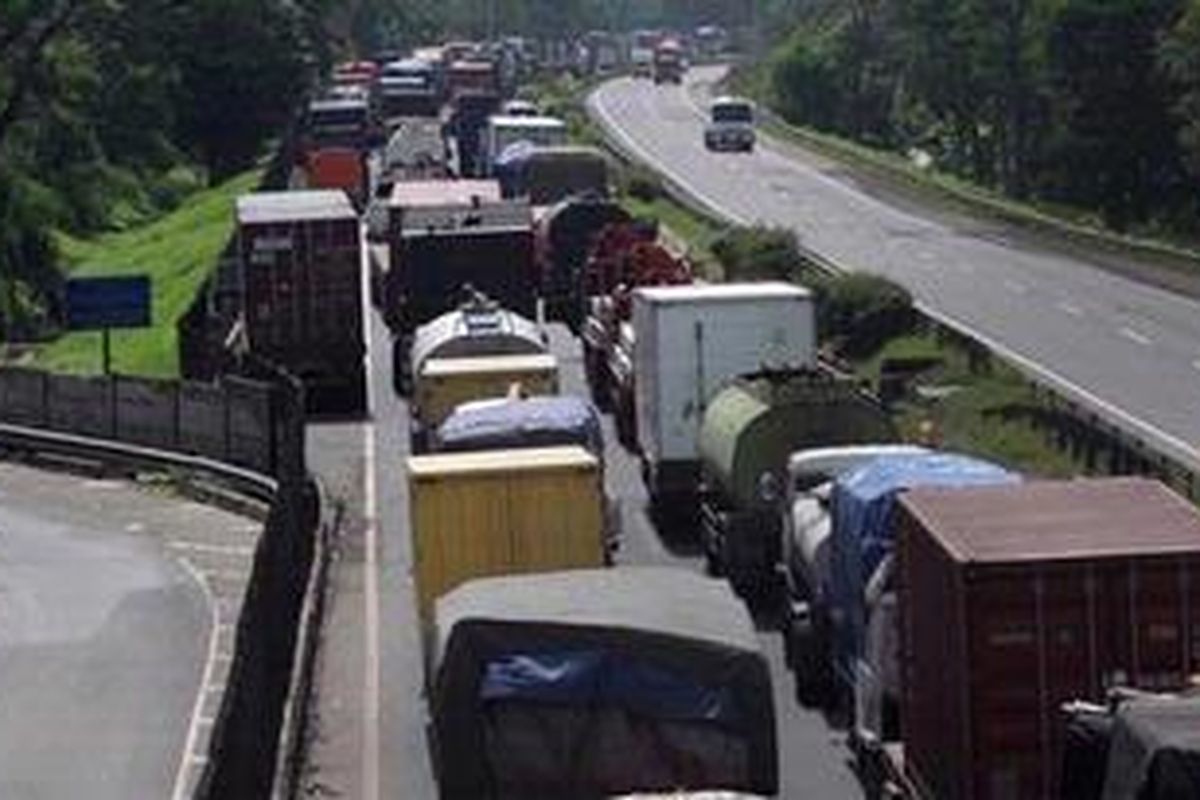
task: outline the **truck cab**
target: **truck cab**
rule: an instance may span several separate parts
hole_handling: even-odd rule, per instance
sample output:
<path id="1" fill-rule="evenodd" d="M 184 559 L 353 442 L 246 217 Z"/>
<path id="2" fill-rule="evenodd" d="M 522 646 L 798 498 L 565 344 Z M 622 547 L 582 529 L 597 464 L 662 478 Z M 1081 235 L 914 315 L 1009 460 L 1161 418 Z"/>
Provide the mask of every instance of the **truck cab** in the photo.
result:
<path id="1" fill-rule="evenodd" d="M 684 52 L 682 46 L 675 40 L 668 39 L 660 42 L 653 52 L 653 79 L 655 84 L 668 83 L 681 84 L 684 71 Z"/>
<path id="2" fill-rule="evenodd" d="M 709 107 L 709 119 L 704 131 L 704 143 L 707 150 L 730 150 L 746 152 L 752 152 L 756 143 L 755 118 L 755 104 L 749 100 L 733 97 L 721 97 L 714 100 Z"/>

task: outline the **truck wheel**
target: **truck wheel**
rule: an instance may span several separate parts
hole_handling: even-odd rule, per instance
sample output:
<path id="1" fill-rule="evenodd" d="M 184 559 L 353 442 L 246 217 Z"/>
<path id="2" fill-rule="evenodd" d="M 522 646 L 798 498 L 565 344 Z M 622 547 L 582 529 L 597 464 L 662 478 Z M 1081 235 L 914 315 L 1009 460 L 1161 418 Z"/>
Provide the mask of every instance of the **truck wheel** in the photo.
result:
<path id="1" fill-rule="evenodd" d="M 787 640 L 786 649 L 790 655 L 789 662 L 794 671 L 798 696 L 802 704 L 811 708 L 826 708 L 830 705 L 828 655 L 820 625 L 814 624 L 814 620 L 790 617 L 784 634 Z"/>

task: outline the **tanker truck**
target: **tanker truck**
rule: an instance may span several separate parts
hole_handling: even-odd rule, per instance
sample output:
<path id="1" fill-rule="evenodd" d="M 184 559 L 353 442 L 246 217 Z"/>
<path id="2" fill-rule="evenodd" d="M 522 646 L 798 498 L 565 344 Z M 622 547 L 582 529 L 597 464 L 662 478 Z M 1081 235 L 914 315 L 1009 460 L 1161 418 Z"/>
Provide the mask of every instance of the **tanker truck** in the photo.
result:
<path id="1" fill-rule="evenodd" d="M 853 378 L 821 368 L 756 373 L 737 378 L 715 395 L 705 410 L 699 436 L 701 472 L 700 532 L 710 572 L 727 576 L 736 591 L 748 600 L 763 600 L 777 587 L 781 552 L 780 506 L 784 499 L 789 455 L 802 447 L 893 440 L 897 435 L 886 413 L 873 396 L 862 390 Z"/>

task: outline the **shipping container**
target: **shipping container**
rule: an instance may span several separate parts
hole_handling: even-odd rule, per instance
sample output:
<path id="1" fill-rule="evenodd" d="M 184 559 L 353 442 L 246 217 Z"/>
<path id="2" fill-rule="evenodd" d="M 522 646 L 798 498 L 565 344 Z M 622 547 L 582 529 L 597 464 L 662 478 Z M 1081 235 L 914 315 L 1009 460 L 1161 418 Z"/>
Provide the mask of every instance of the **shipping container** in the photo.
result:
<path id="1" fill-rule="evenodd" d="M 333 147 L 313 150 L 308 153 L 306 166 L 307 188 L 344 191 L 358 210 L 364 208 L 366 199 L 366 168 L 363 156 L 359 150 L 348 148 Z"/>
<path id="2" fill-rule="evenodd" d="M 408 459 L 414 577 L 420 617 L 427 622 L 436 599 L 467 580 L 485 576 L 603 566 L 608 558 L 604 527 L 604 499 L 598 460 L 580 446 L 415 456 Z"/>
<path id="3" fill-rule="evenodd" d="M 636 289 L 633 294 L 633 326 L 636 344 L 633 350 L 637 434 L 652 500 L 693 492 L 698 474 L 697 442 L 705 408 L 716 392 L 735 376 L 767 369 L 785 370 L 816 366 L 816 341 L 814 299 L 807 289 L 784 283 L 766 282 L 699 286 L 668 286 Z"/>
<path id="4" fill-rule="evenodd" d="M 532 213 L 525 201 L 478 202 L 469 206 L 409 207 L 402 213 L 399 231 L 393 233 L 390 267 L 387 277 L 387 319 L 402 335 L 461 304 L 468 288 L 482 292 L 505 308 L 529 318 L 537 316 L 537 278 L 533 252 Z"/>
<path id="5" fill-rule="evenodd" d="M 559 382 L 557 360 L 550 354 L 506 355 L 425 360 L 416 376 L 412 407 L 413 420 L 411 426 L 415 448 L 423 448 L 426 436 L 434 431 L 456 407 L 465 402 L 506 396 L 514 385 L 519 385 L 524 396 L 557 395 Z"/>
<path id="6" fill-rule="evenodd" d="M 923 793 L 946 800 L 1031 800 L 1057 798 L 1062 742 L 1059 708 L 1067 700 L 1102 702 L 1108 689 L 1119 686 L 1168 691 L 1182 688 L 1200 668 L 1200 511 L 1159 482 L 1135 477 L 945 490 L 916 489 L 900 497 L 897 587 L 901 619 L 902 687 L 900 721 L 906 775 Z"/>
<path id="7" fill-rule="evenodd" d="M 359 220 L 345 193 L 338 191 L 295 191 L 244 195 L 237 200 L 236 216 L 242 304 L 241 313 L 250 350 L 288 369 L 304 382 L 310 406 L 316 409 L 361 410 L 365 403 L 365 351 L 362 310 L 363 296 L 363 256 Z"/>

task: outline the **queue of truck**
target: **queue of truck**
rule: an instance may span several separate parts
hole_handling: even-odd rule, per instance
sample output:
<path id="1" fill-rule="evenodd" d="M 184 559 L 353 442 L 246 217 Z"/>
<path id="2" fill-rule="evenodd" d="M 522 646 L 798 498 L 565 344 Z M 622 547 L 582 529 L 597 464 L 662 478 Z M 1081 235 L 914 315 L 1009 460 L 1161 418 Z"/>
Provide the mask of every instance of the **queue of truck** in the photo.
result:
<path id="1" fill-rule="evenodd" d="M 428 124 L 390 121 L 387 147 L 371 131 L 370 98 L 417 69 L 410 59 L 371 70 L 356 63 L 339 68 L 332 82 L 359 94 L 313 104 L 302 158 L 312 182 L 332 149 L 352 149 L 368 176 L 333 187 L 242 197 L 237 212 L 245 345 L 295 372 L 313 393 L 342 392 L 364 408 L 363 280 L 392 333 L 393 386 L 409 401 L 412 456 L 407 461 L 414 584 L 424 645 L 435 768 L 442 798 L 614 796 L 687 789 L 775 795 L 780 787 L 771 679 L 753 619 L 777 623 L 802 701 L 848 719 L 852 753 L 871 796 L 976 800 L 1175 797 L 1147 792 L 1178 777 L 1132 780 L 1116 765 L 1138 761 L 1147 777 L 1166 771 L 1127 742 L 1139 705 L 1109 706 L 1114 692 L 1155 692 L 1151 721 L 1195 712 L 1185 693 L 1200 665 L 1200 512 L 1157 482 L 1138 478 L 1047 481 L 928 443 L 903 443 L 877 398 L 819 356 L 816 296 L 802 286 L 772 282 L 707 285 L 651 222 L 635 220 L 608 196 L 606 160 L 594 151 L 541 174 L 527 165 L 562 158 L 561 128 L 534 114 L 496 115 L 504 98 L 500 68 L 479 45 L 452 43 L 436 49 L 439 66 L 423 72 L 438 99 L 439 142 Z M 601 409 L 613 412 L 620 441 L 640 460 L 653 520 L 664 535 L 691 537 L 703 552 L 709 575 L 619 565 L 620 509 L 606 493 Z M 566 396 L 543 324 L 562 320 L 582 341 L 590 398 Z M 372 235 L 386 244 L 387 258 L 367 258 L 358 212 L 370 195 L 386 209 Z M 1082 717 L 1108 714 L 1112 743 L 1087 751 L 1072 739 Z M 1104 768 L 1097 794 L 1072 794 Z M 524 170 L 506 173 L 523 146 Z M 415 168 L 416 161 L 437 162 L 440 174 Z"/>

